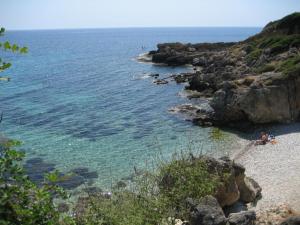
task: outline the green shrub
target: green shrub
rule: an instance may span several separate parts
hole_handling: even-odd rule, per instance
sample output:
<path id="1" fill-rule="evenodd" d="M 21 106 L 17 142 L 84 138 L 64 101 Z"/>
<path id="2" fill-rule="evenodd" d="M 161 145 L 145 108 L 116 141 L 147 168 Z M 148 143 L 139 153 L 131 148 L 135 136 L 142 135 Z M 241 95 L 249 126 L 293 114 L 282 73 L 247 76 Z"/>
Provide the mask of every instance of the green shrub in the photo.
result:
<path id="1" fill-rule="evenodd" d="M 159 166 L 156 173 L 146 173 L 135 180 L 135 184 L 132 190 L 117 190 L 113 193 L 112 197 L 108 199 L 100 195 L 94 195 L 80 201 L 75 210 L 77 224 L 122 225 L 151 225 L 162 224 L 162 221 L 170 225 L 174 224 L 174 221 L 167 222 L 167 218 L 180 219 L 184 220 L 188 219 L 188 209 L 186 203 L 186 198 L 200 199 L 207 195 L 214 194 L 217 188 L 221 183 L 224 178 L 215 172 L 208 171 L 205 161 L 200 158 L 188 157 L 175 158 L 167 163 L 163 163 Z"/>
<path id="2" fill-rule="evenodd" d="M 261 55 L 262 54 L 262 50 L 258 48 L 254 48 L 247 56 L 247 61 L 250 62 L 251 62 L 258 59 Z"/>
<path id="3" fill-rule="evenodd" d="M 107 225 L 151 225 L 164 224 L 171 225 L 175 223 L 167 218 L 188 220 L 188 210 L 186 203 L 186 198 L 200 199 L 207 195 L 213 195 L 218 187 L 226 180 L 226 174 L 220 174 L 216 171 L 209 171 L 206 165 L 204 158 L 196 158 L 191 155 L 174 158 L 169 162 L 165 162 L 160 164 L 155 172 L 151 173 L 147 172 L 136 178 L 131 188 L 120 188 L 113 191 L 113 195 L 109 198 L 101 194 L 80 198 L 75 208 L 73 217 L 69 217 L 59 212 L 53 201 L 54 197 L 65 197 L 65 192 L 50 183 L 56 183 L 59 173 L 55 172 L 47 175 L 48 179 L 43 186 L 39 187 L 32 183 L 25 174 L 21 164 L 24 154 L 12 149 L 12 147 L 21 144 L 15 141 L 10 141 L 1 146 L 0 156 L 0 224 L 20 224 L 29 225 L 34 224 L 45 225 L 68 224 Z"/>
<path id="4" fill-rule="evenodd" d="M 278 70 L 279 72 L 280 70 L 283 74 L 291 76 L 299 76 L 300 74 L 300 55 L 297 55 L 282 62 Z"/>
<path id="5" fill-rule="evenodd" d="M 274 55 L 281 53 L 288 50 L 291 47 L 300 47 L 300 36 L 299 34 L 289 35 L 284 35 L 274 34 L 276 35 L 271 35 L 264 37 L 257 38 L 252 40 L 248 42 L 247 60 L 248 62 L 252 62 L 253 60 L 257 60 L 265 49 L 270 49 L 270 53 Z"/>
<path id="6" fill-rule="evenodd" d="M 263 73 L 273 71 L 276 69 L 276 66 L 271 64 L 266 64 L 256 69 L 256 72 L 259 73 Z"/>
<path id="7" fill-rule="evenodd" d="M 186 203 L 186 198 L 200 199 L 207 195 L 211 195 L 215 193 L 216 189 L 221 183 L 221 179 L 219 175 L 215 173 L 211 173 L 208 169 L 204 160 L 189 158 L 185 158 L 187 159 L 173 160 L 167 164 L 163 165 L 160 169 L 159 173 L 160 187 L 160 198 L 162 198 L 167 208 L 174 210 L 175 216 L 186 219 L 187 214 Z"/>
<path id="8" fill-rule="evenodd" d="M 8 141 L 0 146 L 0 224 L 15 224 L 30 225 L 34 224 L 45 225 L 59 224 L 63 223 L 64 217 L 63 219 L 53 203 L 53 197 L 58 196 L 65 197 L 65 193 L 59 188 L 50 184 L 46 184 L 41 187 L 38 187 L 28 179 L 24 172 L 23 168 L 21 164 L 24 154 L 18 151 L 12 149 L 12 147 L 20 145 L 20 142 L 16 141 Z"/>
<path id="9" fill-rule="evenodd" d="M 152 196 L 149 196 L 123 190 L 124 191 L 115 192 L 110 199 L 108 199 L 100 195 L 96 196 L 91 196 L 87 198 L 84 204 L 84 212 L 77 214 L 76 219 L 77 224 L 83 224 L 116 225 L 151 225 L 160 224 L 167 215 L 163 213 L 164 208 L 160 206 L 160 201 Z"/>

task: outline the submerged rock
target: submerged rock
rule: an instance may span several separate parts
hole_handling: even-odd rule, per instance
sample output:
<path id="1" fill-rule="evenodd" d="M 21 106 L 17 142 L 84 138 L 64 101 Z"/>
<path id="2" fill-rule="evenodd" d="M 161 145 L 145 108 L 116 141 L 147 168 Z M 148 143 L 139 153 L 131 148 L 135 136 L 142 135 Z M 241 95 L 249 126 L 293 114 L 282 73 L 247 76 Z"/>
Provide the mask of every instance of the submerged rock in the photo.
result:
<path id="1" fill-rule="evenodd" d="M 72 170 L 68 172 L 59 174 L 59 180 L 55 183 L 63 188 L 67 189 L 69 190 L 74 189 L 85 183 L 90 181 L 95 178 L 98 178 L 98 173 L 95 171 L 89 171 L 89 169 L 85 167 L 80 167 Z M 55 171 L 55 164 L 46 162 L 41 158 L 37 157 L 38 158 L 34 158 L 27 160 L 24 166 L 25 171 L 31 181 L 32 181 L 38 185 L 41 185 L 46 182 L 45 177 L 46 174 Z"/>
<path id="2" fill-rule="evenodd" d="M 88 188 L 84 188 L 83 190 L 90 195 L 99 195 L 103 193 L 103 190 L 101 188 L 97 187 L 86 187 Z"/>
<path id="3" fill-rule="evenodd" d="M 55 170 L 55 164 L 45 162 L 42 158 L 36 157 L 38 158 L 33 158 L 26 161 L 24 167 L 25 171 L 28 176 L 30 180 L 39 185 L 40 185 L 44 182 L 44 178 L 45 174 L 49 173 Z"/>
<path id="4" fill-rule="evenodd" d="M 70 172 L 78 175 L 84 177 L 82 178 L 89 179 L 98 178 L 98 173 L 95 171 L 89 171 L 89 168 L 84 167 L 80 167 L 78 168 L 72 169 Z"/>
<path id="5" fill-rule="evenodd" d="M 66 175 L 62 174 L 61 175 L 58 182 L 56 182 L 56 184 L 65 189 L 72 190 L 70 189 L 74 189 L 85 183 L 86 181 L 83 177 L 75 174 L 70 175 Z"/>
<path id="6" fill-rule="evenodd" d="M 168 84 L 168 81 L 166 80 L 161 79 L 157 79 L 152 82 L 155 84 L 160 85 L 164 84 Z"/>

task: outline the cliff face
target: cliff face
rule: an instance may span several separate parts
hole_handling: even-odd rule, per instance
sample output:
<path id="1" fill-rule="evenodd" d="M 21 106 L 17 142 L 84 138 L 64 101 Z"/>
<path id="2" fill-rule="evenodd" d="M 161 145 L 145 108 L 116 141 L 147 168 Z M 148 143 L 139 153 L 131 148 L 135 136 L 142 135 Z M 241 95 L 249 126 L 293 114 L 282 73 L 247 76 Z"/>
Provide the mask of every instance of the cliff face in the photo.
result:
<path id="1" fill-rule="evenodd" d="M 294 13 L 282 19 L 268 24 L 260 33 L 241 42 L 236 43 L 192 44 L 185 44 L 175 43 L 158 45 L 158 50 L 149 53 L 152 57 L 152 61 L 158 63 L 175 66 L 185 64 L 191 64 L 198 67 L 198 71 L 180 80 L 188 82 L 187 89 L 194 90 L 199 92 L 197 96 L 207 98 L 213 111 L 204 109 L 198 111 L 193 120 L 203 125 L 203 118 L 205 118 L 205 123 L 220 124 L 226 124 L 238 121 L 246 121 L 254 123 L 287 122 L 295 121 L 299 119 L 300 111 L 300 13 Z"/>

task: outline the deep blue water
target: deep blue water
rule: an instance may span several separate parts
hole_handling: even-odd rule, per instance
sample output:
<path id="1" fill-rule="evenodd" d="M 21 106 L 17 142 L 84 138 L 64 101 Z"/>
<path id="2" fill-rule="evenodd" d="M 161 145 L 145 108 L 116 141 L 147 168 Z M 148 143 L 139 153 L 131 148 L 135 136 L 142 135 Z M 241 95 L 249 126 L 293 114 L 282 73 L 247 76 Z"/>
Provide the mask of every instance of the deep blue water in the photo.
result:
<path id="1" fill-rule="evenodd" d="M 184 89 L 182 85 L 171 84 L 164 86 L 152 85 L 152 78 L 147 77 L 147 73 L 158 73 L 162 76 L 188 70 L 188 67 L 171 68 L 139 63 L 133 59 L 143 52 L 155 49 L 157 43 L 178 41 L 195 43 L 200 42 L 239 41 L 259 32 L 260 28 L 140 28 L 138 29 L 106 29 L 27 31 L 9 31 L 2 39 L 28 46 L 30 52 L 26 55 L 15 55 L 4 53 L 5 59 L 13 61 L 13 67 L 2 74 L 12 77 L 11 82 L 1 82 L 0 107 L 4 114 L 0 129 L 4 135 L 23 141 L 22 149 L 26 151 L 28 158 L 41 157 L 48 162 L 55 163 L 60 170 L 65 171 L 78 167 L 88 167 L 99 174 L 96 184 L 107 186 L 112 180 L 116 181 L 131 173 L 133 166 L 142 167 L 155 155 L 160 154 L 166 158 L 170 157 L 175 151 L 186 150 L 194 150 L 211 151 L 217 153 L 234 144 L 229 133 L 228 143 L 219 144 L 209 138 L 211 129 L 197 127 L 168 113 L 168 108 L 189 101 L 177 94 Z"/>

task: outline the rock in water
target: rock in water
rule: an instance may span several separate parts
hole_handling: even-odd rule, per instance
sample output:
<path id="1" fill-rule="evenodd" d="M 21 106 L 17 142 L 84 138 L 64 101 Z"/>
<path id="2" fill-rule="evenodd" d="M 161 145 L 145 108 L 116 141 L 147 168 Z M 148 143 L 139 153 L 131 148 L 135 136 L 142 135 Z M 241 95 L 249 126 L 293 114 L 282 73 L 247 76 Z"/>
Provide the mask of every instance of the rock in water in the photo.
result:
<path id="1" fill-rule="evenodd" d="M 253 225 L 255 224 L 256 216 L 255 211 L 244 211 L 237 213 L 233 213 L 229 215 L 228 220 L 229 224 L 232 225 Z"/>

